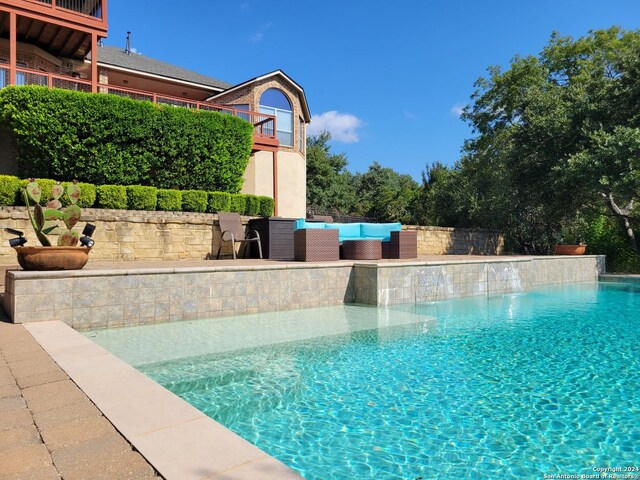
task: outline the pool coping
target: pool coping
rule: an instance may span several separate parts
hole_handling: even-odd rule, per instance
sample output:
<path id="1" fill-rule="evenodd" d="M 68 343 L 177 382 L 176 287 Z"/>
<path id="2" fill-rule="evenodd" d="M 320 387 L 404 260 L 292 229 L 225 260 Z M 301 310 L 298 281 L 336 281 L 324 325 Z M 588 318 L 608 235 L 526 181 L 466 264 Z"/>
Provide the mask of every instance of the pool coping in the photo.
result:
<path id="1" fill-rule="evenodd" d="M 167 480 L 196 480 L 213 479 L 235 480 L 302 479 L 300 475 L 209 417 L 61 321 L 48 321 L 22 324 L 41 346 L 100 410 L 104 415 L 138 452 Z"/>

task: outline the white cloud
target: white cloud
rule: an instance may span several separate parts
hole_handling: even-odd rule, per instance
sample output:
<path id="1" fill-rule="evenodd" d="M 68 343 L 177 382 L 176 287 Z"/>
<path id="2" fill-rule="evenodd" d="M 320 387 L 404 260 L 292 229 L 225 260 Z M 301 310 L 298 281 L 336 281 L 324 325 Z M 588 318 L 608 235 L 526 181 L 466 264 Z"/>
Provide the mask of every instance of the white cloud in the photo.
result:
<path id="1" fill-rule="evenodd" d="M 248 3 L 242 3 L 240 6 L 240 11 L 244 13 L 250 10 L 250 4 Z"/>
<path id="2" fill-rule="evenodd" d="M 269 22 L 269 23 L 262 25 L 250 38 L 251 42 L 255 43 L 260 42 L 264 39 L 264 35 L 265 31 L 269 29 L 273 26 L 273 22 Z"/>
<path id="3" fill-rule="evenodd" d="M 329 132 L 333 140 L 345 143 L 357 143 L 359 140 L 358 129 L 364 126 L 364 122 L 352 114 L 338 112 L 334 110 L 317 115 L 313 115 L 311 122 L 307 130 L 309 135 L 316 135 L 324 131 Z"/>
<path id="4" fill-rule="evenodd" d="M 403 111 L 403 113 L 404 117 L 410 120 L 415 120 L 417 119 L 417 115 L 415 113 L 408 111 Z"/>
<path id="5" fill-rule="evenodd" d="M 456 104 L 452 106 L 450 111 L 453 116 L 460 117 L 463 113 L 464 105 L 458 104 Z"/>

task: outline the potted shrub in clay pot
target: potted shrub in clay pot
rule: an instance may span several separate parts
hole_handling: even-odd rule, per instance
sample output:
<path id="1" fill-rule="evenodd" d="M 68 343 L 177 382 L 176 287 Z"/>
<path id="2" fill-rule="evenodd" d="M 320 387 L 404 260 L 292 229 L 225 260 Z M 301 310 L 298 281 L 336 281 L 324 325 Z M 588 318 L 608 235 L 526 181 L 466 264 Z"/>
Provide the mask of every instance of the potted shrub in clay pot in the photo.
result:
<path id="1" fill-rule="evenodd" d="M 587 246 L 575 232 L 575 231 L 567 227 L 563 227 L 561 230 L 558 244 L 554 248 L 554 255 L 583 255 L 586 251 Z"/>
<path id="2" fill-rule="evenodd" d="M 18 234 L 19 238 L 10 240 L 10 244 L 16 251 L 18 262 L 24 270 L 71 270 L 83 268 L 88 260 L 88 255 L 94 242 L 90 237 L 94 229 L 92 225 L 86 225 L 82 235 L 74 229 L 81 217 L 81 210 L 77 203 L 80 197 L 81 192 L 76 180 L 65 189 L 59 182 L 52 187 L 52 198 L 44 208 L 40 203 L 42 193 L 41 189 L 35 179 L 29 179 L 29 183 L 23 189 L 23 195 L 30 221 L 41 246 L 26 246 L 26 241 L 21 232 L 9 229 L 10 233 Z M 65 192 L 70 204 L 64 208 L 61 200 Z M 49 235 L 57 235 L 56 245 L 53 245 Z"/>

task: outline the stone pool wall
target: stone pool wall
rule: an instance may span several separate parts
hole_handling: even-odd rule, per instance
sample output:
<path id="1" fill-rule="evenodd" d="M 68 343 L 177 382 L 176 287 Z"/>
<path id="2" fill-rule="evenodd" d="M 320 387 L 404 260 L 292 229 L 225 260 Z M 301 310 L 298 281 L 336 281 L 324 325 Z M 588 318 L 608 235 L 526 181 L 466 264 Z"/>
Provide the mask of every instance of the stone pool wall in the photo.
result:
<path id="1" fill-rule="evenodd" d="M 277 265 L 139 269 L 88 270 L 53 272 L 6 271 L 4 307 L 12 321 L 18 323 L 38 321 L 59 320 L 79 329 L 122 326 L 185 320 L 351 303 L 378 305 L 418 302 L 475 295 L 488 295 L 524 290 L 541 285 L 587 281 L 597 281 L 599 274 L 604 273 L 604 256 L 585 256 L 581 257 L 496 257 L 471 261 L 350 263 L 340 262 L 321 264 L 282 263 Z"/>
<path id="2" fill-rule="evenodd" d="M 555 257 L 507 257 L 479 262 L 449 262 L 438 264 L 407 265 L 388 263 L 354 266 L 355 274 L 355 297 L 357 302 L 375 305 L 382 305 L 441 300 L 469 296 L 501 294 L 522 291 L 544 285 L 594 281 L 605 271 L 604 256 Z"/>

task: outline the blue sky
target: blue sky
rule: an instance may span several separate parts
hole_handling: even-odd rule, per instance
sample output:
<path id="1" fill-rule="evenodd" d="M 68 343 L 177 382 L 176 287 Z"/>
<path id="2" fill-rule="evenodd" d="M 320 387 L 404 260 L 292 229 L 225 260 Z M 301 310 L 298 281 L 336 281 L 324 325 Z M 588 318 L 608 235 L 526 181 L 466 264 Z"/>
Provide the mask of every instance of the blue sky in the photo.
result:
<path id="1" fill-rule="evenodd" d="M 579 37 L 594 29 L 607 28 L 614 25 L 633 30 L 640 28 L 640 0 L 571 0 L 487 1 L 457 0 L 346 1 L 326 0 L 322 2 L 263 0 L 229 2 L 202 0 L 183 2 L 156 0 L 152 12 L 147 1 L 109 0 L 109 37 L 104 44 L 124 47 L 127 30 L 132 31 L 132 45 L 139 53 L 233 83 L 238 83 L 277 69 L 282 69 L 305 89 L 314 119 L 309 127 L 310 133 L 325 128 L 333 134 L 332 151 L 346 153 L 351 171 L 365 171 L 373 161 L 411 175 L 418 180 L 426 165 L 436 161 L 452 165 L 459 157 L 463 142 L 472 135 L 470 128 L 458 118 L 460 109 L 469 102 L 475 80 L 484 75 L 489 65 L 507 66 L 514 55 L 538 54 L 547 43 L 552 32 Z"/>

